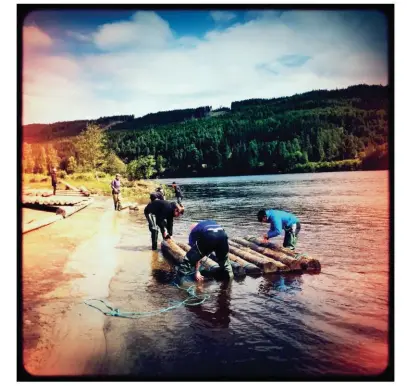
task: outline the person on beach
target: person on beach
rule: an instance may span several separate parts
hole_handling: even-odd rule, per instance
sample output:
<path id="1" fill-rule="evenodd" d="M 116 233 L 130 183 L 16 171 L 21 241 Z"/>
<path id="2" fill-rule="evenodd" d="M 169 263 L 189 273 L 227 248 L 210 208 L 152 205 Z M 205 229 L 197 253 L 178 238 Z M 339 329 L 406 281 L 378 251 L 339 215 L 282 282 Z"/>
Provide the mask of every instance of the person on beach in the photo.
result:
<path id="1" fill-rule="evenodd" d="M 224 229 L 214 221 L 210 220 L 206 220 L 192 225 L 189 237 L 189 244 L 191 248 L 187 253 L 180 265 L 177 273 L 179 280 L 191 273 L 195 269 L 195 278 L 197 281 L 201 281 L 205 278 L 199 273 L 200 260 L 214 252 L 216 256 L 216 260 L 225 275 L 229 279 L 233 279 L 234 276 L 232 267 L 228 256 L 229 250 L 228 237 Z"/>
<path id="2" fill-rule="evenodd" d="M 57 169 L 54 167 L 51 171 L 51 181 L 53 189 L 53 195 L 56 195 L 56 189 L 58 181 L 57 180 Z"/>
<path id="3" fill-rule="evenodd" d="M 173 182 L 172 185 L 175 194 L 177 199 L 177 203 L 180 204 L 181 204 L 183 198 L 183 194 L 180 188 L 176 183 L 177 182 Z"/>
<path id="4" fill-rule="evenodd" d="M 165 196 L 162 188 L 160 187 L 158 187 L 154 192 L 150 193 L 150 201 L 152 202 L 156 200 L 165 200 Z"/>
<path id="5" fill-rule="evenodd" d="M 301 227 L 300 223 L 297 217 L 290 213 L 283 211 L 271 209 L 267 210 L 263 209 L 258 212 L 257 217 L 259 222 L 270 223 L 270 229 L 267 234 L 264 234 L 264 241 L 267 242 L 271 238 L 275 237 L 281 234 L 284 228 L 285 234 L 283 243 L 283 247 L 290 248 L 288 249 L 294 250 L 298 239 L 298 235 L 300 231 Z"/>
<path id="6" fill-rule="evenodd" d="M 114 209 L 118 211 L 121 209 L 120 192 L 120 184 L 121 186 L 120 178 L 120 174 L 116 174 L 115 178 L 111 183 L 112 193 L 114 204 Z"/>
<path id="7" fill-rule="evenodd" d="M 151 233 L 152 246 L 152 250 L 157 250 L 157 245 L 159 229 L 161 231 L 163 239 L 170 239 L 173 233 L 173 218 L 178 217 L 184 213 L 184 207 L 175 202 L 172 202 L 164 200 L 154 200 L 145 207 L 144 213 L 148 223 L 149 229 Z"/>

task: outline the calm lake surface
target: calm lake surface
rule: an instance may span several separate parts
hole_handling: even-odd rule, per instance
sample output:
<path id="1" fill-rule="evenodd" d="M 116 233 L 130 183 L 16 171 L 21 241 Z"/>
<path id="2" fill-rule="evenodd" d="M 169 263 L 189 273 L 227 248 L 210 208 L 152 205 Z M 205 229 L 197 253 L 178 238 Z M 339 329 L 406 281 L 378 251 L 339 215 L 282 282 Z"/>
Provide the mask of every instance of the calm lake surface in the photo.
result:
<path id="1" fill-rule="evenodd" d="M 108 318 L 105 325 L 107 353 L 103 372 L 111 374 L 129 374 L 141 377 L 158 378 L 270 377 L 341 375 L 377 375 L 386 369 L 388 358 L 389 212 L 388 171 L 307 174 L 175 179 L 184 192 L 185 216 L 174 221 L 174 238 L 186 242 L 190 225 L 200 220 L 213 219 L 224 226 L 229 236 L 261 235 L 267 231 L 269 225 L 257 223 L 256 214 L 260 208 L 274 208 L 290 211 L 297 215 L 302 224 L 297 249 L 319 259 L 323 267 L 320 274 L 303 274 L 267 275 L 256 278 L 251 277 L 235 280 L 228 286 L 218 281 L 207 281 L 199 290 L 211 294 L 210 299 L 201 306 L 180 308 L 157 316 L 135 320 Z M 171 266 L 159 252 L 151 252 L 149 234 L 142 212 L 118 218 L 121 236 L 117 251 L 118 270 L 110 285 L 109 301 L 124 310 L 149 311 L 168 306 L 169 302 L 183 300 L 186 294 L 172 286 Z M 273 240 L 281 245 L 283 235 Z M 156 182 L 170 184 L 173 180 L 160 180 Z"/>

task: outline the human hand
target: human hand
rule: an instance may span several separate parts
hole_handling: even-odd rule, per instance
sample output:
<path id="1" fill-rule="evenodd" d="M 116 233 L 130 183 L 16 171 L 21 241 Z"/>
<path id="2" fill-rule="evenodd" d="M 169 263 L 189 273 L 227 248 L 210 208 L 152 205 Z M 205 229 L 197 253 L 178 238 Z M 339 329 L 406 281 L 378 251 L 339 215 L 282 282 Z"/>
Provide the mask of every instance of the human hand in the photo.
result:
<path id="1" fill-rule="evenodd" d="M 269 239 L 267 234 L 264 234 L 263 237 L 263 242 L 268 242 L 268 238 Z"/>
<path id="2" fill-rule="evenodd" d="M 204 280 L 204 278 L 198 270 L 195 275 L 196 280 L 199 282 Z"/>

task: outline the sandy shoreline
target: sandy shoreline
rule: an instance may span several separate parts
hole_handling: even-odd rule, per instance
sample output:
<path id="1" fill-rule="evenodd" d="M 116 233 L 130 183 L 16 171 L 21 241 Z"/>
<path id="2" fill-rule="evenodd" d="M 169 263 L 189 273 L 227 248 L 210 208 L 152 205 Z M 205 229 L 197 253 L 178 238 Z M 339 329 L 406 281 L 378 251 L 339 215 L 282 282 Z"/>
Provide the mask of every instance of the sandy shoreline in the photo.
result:
<path id="1" fill-rule="evenodd" d="M 106 349 L 103 329 L 104 315 L 93 310 L 83 303 L 84 298 L 106 298 L 109 293 L 109 282 L 115 273 L 116 265 L 114 248 L 120 237 L 119 227 L 121 218 L 128 215 L 128 211 L 118 212 L 113 211 L 111 199 L 103 197 L 96 197 L 95 201 L 87 208 L 64 220 L 30 233 L 23 235 L 23 255 L 22 264 L 23 286 L 23 359 L 25 368 L 31 375 L 80 375 L 97 373 Z"/>

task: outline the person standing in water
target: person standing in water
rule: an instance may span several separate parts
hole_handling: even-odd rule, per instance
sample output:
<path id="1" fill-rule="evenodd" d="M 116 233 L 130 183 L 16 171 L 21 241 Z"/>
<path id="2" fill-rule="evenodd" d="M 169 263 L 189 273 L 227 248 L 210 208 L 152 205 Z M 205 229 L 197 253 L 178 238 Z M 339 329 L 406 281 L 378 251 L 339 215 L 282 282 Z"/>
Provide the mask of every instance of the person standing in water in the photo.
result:
<path id="1" fill-rule="evenodd" d="M 175 194 L 177 199 L 177 203 L 181 205 L 183 197 L 183 194 L 180 188 L 176 183 L 177 182 L 173 182 L 172 185 Z"/>
<path id="2" fill-rule="evenodd" d="M 267 234 L 264 234 L 264 240 L 267 241 L 271 238 L 275 237 L 281 234 L 284 229 L 285 235 L 283 243 L 283 247 L 290 248 L 288 249 L 294 250 L 298 239 L 298 235 L 301 229 L 301 225 L 297 217 L 291 213 L 283 211 L 271 209 L 267 210 L 263 209 L 258 212 L 257 217 L 259 222 L 270 223 L 270 229 Z"/>
<path id="3" fill-rule="evenodd" d="M 115 179 L 111 181 L 112 195 L 114 203 L 114 209 L 118 211 L 121 209 L 120 194 L 121 181 L 120 180 L 120 174 L 116 174 Z"/>

